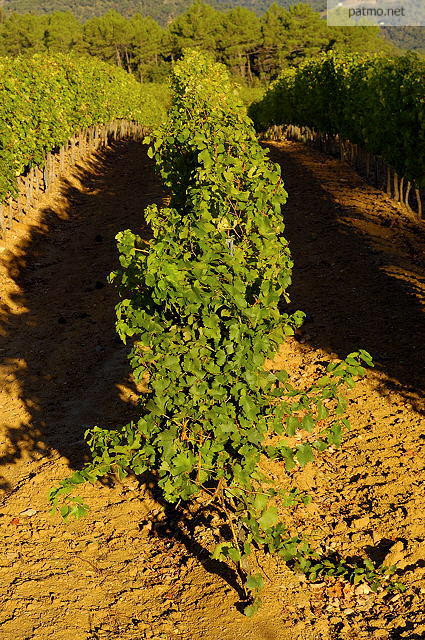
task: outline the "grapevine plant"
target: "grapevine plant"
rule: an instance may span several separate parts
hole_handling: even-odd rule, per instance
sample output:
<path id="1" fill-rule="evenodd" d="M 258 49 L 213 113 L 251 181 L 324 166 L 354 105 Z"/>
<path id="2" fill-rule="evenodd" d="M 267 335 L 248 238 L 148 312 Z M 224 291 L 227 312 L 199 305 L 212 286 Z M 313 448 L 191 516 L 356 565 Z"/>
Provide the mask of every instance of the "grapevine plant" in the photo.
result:
<path id="1" fill-rule="evenodd" d="M 173 101 L 167 122 L 155 133 L 150 151 L 172 196 L 168 207 L 160 209 L 153 204 L 144 211 L 154 237 L 148 242 L 128 230 L 117 235 L 121 267 L 111 275 L 123 295 L 117 307 L 117 330 L 123 341 L 132 340 L 131 362 L 136 382 L 148 378 L 149 391 L 139 399 L 140 419 L 119 429 L 107 430 L 96 427 L 86 434 L 94 460 L 51 491 L 51 500 L 64 517 L 84 515 L 88 507 L 71 493 L 77 484 L 114 472 L 154 473 L 166 502 L 177 504 L 197 500 L 219 512 L 232 535 L 218 544 L 212 557 L 235 563 L 247 597 L 245 613 L 251 616 L 259 605 L 257 594 L 263 577 L 250 574 L 248 559 L 254 548 L 274 552 L 311 577 L 342 574 L 354 580 L 369 579 L 376 585 L 380 574 L 370 563 L 361 568 L 324 558 L 298 537 L 289 534 L 279 516 L 282 506 L 311 499 L 298 491 L 282 492 L 275 487 L 260 466 L 267 458 L 279 461 L 287 472 L 311 462 L 317 453 L 340 443 L 341 432 L 346 426 L 344 389 L 365 373 L 362 362 L 372 365 L 370 355 L 362 350 L 328 366 L 328 372 L 305 391 L 293 386 L 286 371 L 265 370 L 265 363 L 302 322 L 303 313 L 280 313 L 279 302 L 288 300 L 292 263 L 281 215 L 286 195 L 278 166 L 270 162 L 223 67 L 198 52 L 190 51 L 175 65 L 172 78 Z M 298 432 L 306 436 L 300 444 L 291 447 L 286 438 Z"/>

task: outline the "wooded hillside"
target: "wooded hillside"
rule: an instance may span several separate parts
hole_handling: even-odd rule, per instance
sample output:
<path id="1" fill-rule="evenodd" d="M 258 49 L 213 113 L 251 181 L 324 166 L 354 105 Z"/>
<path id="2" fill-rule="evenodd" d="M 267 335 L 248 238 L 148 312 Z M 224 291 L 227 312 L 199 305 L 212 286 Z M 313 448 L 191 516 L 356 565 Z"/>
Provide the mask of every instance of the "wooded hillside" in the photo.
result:
<path id="1" fill-rule="evenodd" d="M 143 17 L 139 12 L 128 18 L 112 9 L 101 16 L 95 16 L 84 21 L 79 20 L 70 12 L 58 12 L 38 14 L 5 12 L 0 20 L 0 55 L 13 56 L 25 53 L 54 52 L 66 53 L 70 51 L 92 55 L 110 63 L 114 63 L 144 80 L 162 81 L 169 73 L 171 61 L 180 57 L 185 48 L 200 48 L 213 53 L 216 59 L 226 65 L 233 75 L 252 85 L 273 79 L 286 67 L 298 66 L 304 60 L 328 51 L 397 54 L 397 50 L 382 37 L 379 27 L 329 27 L 321 15 L 306 4 L 293 5 L 287 9 L 274 4 L 261 16 L 244 7 L 235 7 L 223 12 L 198 0 L 163 28 L 150 16 Z"/>
<path id="2" fill-rule="evenodd" d="M 70 11 L 78 18 L 84 20 L 101 15 L 112 9 L 127 17 L 139 13 L 153 18 L 163 26 L 167 25 L 173 19 L 185 11 L 191 4 L 190 0 L 165 0 L 161 1 L 151 0 L 0 0 L 6 10 L 12 10 L 21 13 L 50 13 L 54 11 Z M 397 28 L 383 28 L 383 36 L 399 48 L 425 51 L 425 27 L 397 27 Z M 211 5 L 218 9 L 229 9 L 237 6 L 247 8 L 259 15 L 263 14 L 273 2 L 269 0 L 211 0 Z M 322 12 L 326 9 L 326 0 L 303 0 L 304 4 L 311 6 L 314 10 Z M 297 4 L 297 0 L 277 0 L 276 4 L 285 8 Z"/>
<path id="3" fill-rule="evenodd" d="M 84 20 L 94 16 L 99 16 L 109 10 L 114 9 L 127 17 L 139 12 L 143 15 L 152 17 L 164 25 L 189 7 L 191 0 L 164 0 L 160 1 L 150 0 L 3 0 L 4 8 L 23 13 L 49 13 L 55 11 L 70 11 L 79 18 Z M 216 8 L 227 9 L 237 6 L 248 8 L 259 14 L 264 13 L 271 4 L 273 0 L 212 0 L 211 5 Z M 326 0 L 304 0 L 304 4 L 308 4 L 316 10 L 320 11 L 326 8 Z M 286 8 L 297 3 L 297 0 L 278 0 L 277 4 Z"/>

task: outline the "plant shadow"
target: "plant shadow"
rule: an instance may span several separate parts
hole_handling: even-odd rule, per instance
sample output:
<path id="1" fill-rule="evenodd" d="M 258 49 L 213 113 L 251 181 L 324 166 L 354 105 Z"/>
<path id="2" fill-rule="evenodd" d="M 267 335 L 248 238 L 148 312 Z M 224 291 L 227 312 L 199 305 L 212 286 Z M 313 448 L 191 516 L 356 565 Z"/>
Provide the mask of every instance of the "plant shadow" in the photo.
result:
<path id="1" fill-rule="evenodd" d="M 222 578 L 236 593 L 241 601 L 237 606 L 246 605 L 247 601 L 246 595 L 238 578 L 237 572 L 224 562 L 212 558 L 209 550 L 196 540 L 195 528 L 201 526 L 210 529 L 210 515 L 203 512 L 202 506 L 195 515 L 182 508 L 177 509 L 172 505 L 164 502 L 164 518 L 153 523 L 152 535 L 169 540 L 173 540 L 183 544 L 189 554 L 197 559 L 207 572 L 214 574 Z M 156 495 L 157 500 L 161 498 Z"/>
<path id="2" fill-rule="evenodd" d="M 115 235 L 126 227 L 147 237 L 150 233 L 143 219 L 144 208 L 153 202 L 161 203 L 165 194 L 144 146 L 139 142 L 122 141 L 77 163 L 58 183 L 58 193 L 44 196 L 45 206 L 37 223 L 23 224 L 16 241 L 5 245 L 12 247 L 2 255 L 10 285 L 2 297 L 0 310 L 1 388 L 3 411 L 1 433 L 4 444 L 0 458 L 0 465 L 3 469 L 1 485 L 6 494 L 11 488 L 15 462 L 48 458 L 55 451 L 68 459 L 71 467 L 79 467 L 85 456 L 84 431 L 97 424 L 108 428 L 133 418 L 138 391 L 130 378 L 127 350 L 116 335 L 114 308 L 119 299 L 115 288 L 107 283 L 108 274 L 119 265 Z"/>
<path id="3" fill-rule="evenodd" d="M 314 150 L 307 150 L 308 161 L 303 147 L 302 162 L 297 154 L 302 145 L 293 144 L 284 148 L 268 143 L 272 160 L 280 164 L 284 181 L 289 197 L 283 209 L 285 224 L 285 236 L 289 241 L 294 265 L 289 311 L 300 309 L 307 314 L 303 329 L 306 342 L 314 348 L 322 349 L 341 358 L 361 347 L 371 353 L 377 370 L 385 375 L 385 383 L 381 382 L 382 391 L 395 390 L 402 394 L 416 412 L 423 413 L 425 409 L 425 336 L 423 298 L 425 293 L 425 225 L 400 215 L 395 206 L 389 216 L 387 202 L 381 203 L 386 197 L 368 185 L 347 166 Z M 327 163 L 333 163 L 331 178 Z"/>

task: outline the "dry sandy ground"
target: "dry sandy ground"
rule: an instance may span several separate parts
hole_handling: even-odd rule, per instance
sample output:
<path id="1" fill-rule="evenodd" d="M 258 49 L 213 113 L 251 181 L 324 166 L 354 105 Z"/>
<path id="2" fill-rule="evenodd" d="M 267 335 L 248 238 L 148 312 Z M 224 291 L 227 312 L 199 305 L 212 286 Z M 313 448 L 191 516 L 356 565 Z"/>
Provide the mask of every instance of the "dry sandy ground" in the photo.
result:
<path id="1" fill-rule="evenodd" d="M 233 571 L 208 559 L 214 534 L 199 522 L 186 518 L 164 522 L 162 508 L 146 486 L 139 489 L 134 479 L 84 489 L 92 510 L 86 519 L 66 524 L 48 512 L 47 491 L 86 459 L 83 432 L 90 425 L 112 426 L 132 418 L 137 391 L 129 375 L 126 352 L 114 333 L 114 305 L 118 298 L 105 279 L 117 260 L 114 237 L 123 227 L 145 232 L 142 213 L 148 203 L 161 201 L 164 194 L 141 145 L 123 142 L 78 164 L 1 243 L 0 475 L 4 495 L 0 512 L 0 636 L 6 640 L 120 640 L 165 639 L 198 640 L 354 640 L 370 638 L 419 640 L 425 636 L 424 413 L 424 352 L 425 230 L 407 217 L 383 194 L 375 190 L 340 162 L 295 143 L 271 144 L 272 158 L 280 163 L 290 197 L 284 211 L 295 264 L 291 309 L 300 308 L 308 314 L 302 333 L 283 347 L 278 359 L 297 379 L 310 380 L 323 362 L 361 347 L 371 352 L 377 364 L 350 394 L 349 412 L 353 427 L 341 449 L 327 453 L 292 477 L 298 486 L 314 494 L 314 503 L 294 511 L 291 528 L 347 556 L 366 556 L 398 567 L 399 578 L 408 588 L 401 594 L 372 593 L 362 585 L 356 588 L 334 580 L 311 585 L 276 559 L 258 557 L 259 570 L 265 574 L 264 605 L 255 618 L 246 620 L 238 611 Z"/>

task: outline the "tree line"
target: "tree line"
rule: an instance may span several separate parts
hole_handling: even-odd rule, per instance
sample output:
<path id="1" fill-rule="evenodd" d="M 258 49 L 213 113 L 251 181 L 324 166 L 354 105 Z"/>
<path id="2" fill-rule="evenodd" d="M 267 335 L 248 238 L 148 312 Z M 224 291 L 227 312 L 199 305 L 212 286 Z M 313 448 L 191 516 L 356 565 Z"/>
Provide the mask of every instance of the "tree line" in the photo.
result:
<path id="1" fill-rule="evenodd" d="M 89 54 L 109 63 L 114 63 L 144 81 L 160 81 L 168 75 L 171 62 L 181 56 L 183 49 L 188 47 L 213 52 L 217 60 L 225 64 L 234 76 L 249 84 L 273 80 L 283 68 L 297 66 L 304 60 L 325 51 L 352 52 L 383 52 L 394 53 L 394 47 L 382 37 L 379 27 L 328 27 L 325 20 L 307 4 L 298 4 L 287 8 L 274 4 L 261 16 L 244 7 L 235 7 L 226 11 L 217 10 L 200 0 L 195 0 L 185 13 L 178 16 L 165 29 L 152 18 L 137 13 L 127 18 L 114 10 L 82 22 L 70 12 L 57 12 L 39 15 L 33 14 L 4 13 L 0 14 L 0 56 L 14 56 L 25 53 L 46 52 L 73 52 Z"/>
<path id="2" fill-rule="evenodd" d="M 55 11 L 70 11 L 78 18 L 83 20 L 102 15 L 111 9 L 115 9 L 121 14 L 128 17 L 137 13 L 152 17 L 162 26 L 166 26 L 175 18 L 186 10 L 191 3 L 191 0 L 170 0 L 158 2 L 158 0 L 0 0 L 0 6 L 3 2 L 6 10 L 22 13 L 51 13 Z M 235 6 L 245 7 L 260 15 L 264 13 L 274 0 L 209 0 L 209 4 L 217 9 L 229 9 Z M 325 11 L 327 4 L 326 0 L 302 0 L 305 4 L 309 4 L 317 11 Z M 277 0 L 278 4 L 287 8 L 293 4 L 297 4 L 300 0 Z"/>

